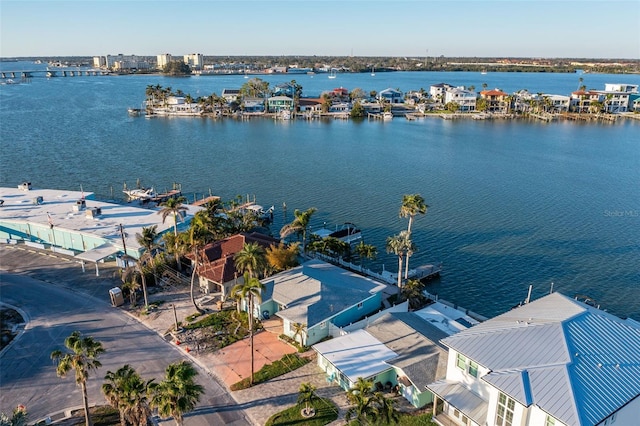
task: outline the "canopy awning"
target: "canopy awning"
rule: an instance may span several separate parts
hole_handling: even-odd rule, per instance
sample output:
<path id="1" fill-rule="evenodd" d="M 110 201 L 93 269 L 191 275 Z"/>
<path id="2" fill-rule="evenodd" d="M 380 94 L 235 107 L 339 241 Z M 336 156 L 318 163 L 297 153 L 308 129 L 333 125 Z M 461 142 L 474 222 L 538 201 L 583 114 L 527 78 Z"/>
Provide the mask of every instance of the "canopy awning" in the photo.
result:
<path id="1" fill-rule="evenodd" d="M 79 254 L 75 256 L 78 259 L 86 261 L 94 262 L 98 262 L 117 253 L 121 250 L 110 243 L 105 243 L 101 245 L 92 249 Z"/>
<path id="2" fill-rule="evenodd" d="M 476 424 L 485 424 L 488 410 L 488 402 L 483 399 L 459 383 L 443 380 L 428 384 L 427 388 L 438 396 L 473 420 Z"/>

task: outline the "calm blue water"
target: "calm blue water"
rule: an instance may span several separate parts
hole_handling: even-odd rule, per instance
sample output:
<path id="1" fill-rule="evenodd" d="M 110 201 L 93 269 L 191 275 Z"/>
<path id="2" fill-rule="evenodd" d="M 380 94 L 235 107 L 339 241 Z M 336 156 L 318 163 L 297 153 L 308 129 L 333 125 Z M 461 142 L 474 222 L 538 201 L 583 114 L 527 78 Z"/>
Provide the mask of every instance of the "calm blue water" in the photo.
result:
<path id="1" fill-rule="evenodd" d="M 624 120 L 611 124 L 556 122 L 445 120 L 434 118 L 412 121 L 396 118 L 392 122 L 306 121 L 278 122 L 264 119 L 246 122 L 193 118 L 146 119 L 129 117 L 125 109 L 141 105 L 146 85 L 158 84 L 198 96 L 241 86 L 246 80 L 240 76 L 176 78 L 153 76 L 35 78 L 28 84 L 0 86 L 0 186 L 13 186 L 26 179 L 39 188 L 84 189 L 104 198 L 119 196 L 124 181 L 133 186 L 138 179 L 161 190 L 179 181 L 188 195 L 212 192 L 227 200 L 238 195 L 255 194 L 261 204 L 278 206 L 274 231 L 291 218 L 293 209 L 319 208 L 312 224 L 354 222 L 362 228 L 366 242 L 377 245 L 380 253 L 373 269 L 395 269 L 398 260 L 385 253 L 385 238 L 406 228 L 406 221 L 397 216 L 403 193 L 422 193 L 430 207 L 427 215 L 415 221 L 414 240 L 419 249 L 412 259 L 412 265 L 443 261 L 445 272 L 440 280 L 430 285 L 430 291 L 489 317 L 504 311 L 525 298 L 530 283 L 535 297 L 548 292 L 551 284 L 566 295 L 585 294 L 597 300 L 604 308 L 619 315 L 640 318 L 640 121 Z M 435 83 L 497 87 L 509 92 L 525 88 L 532 92 L 568 94 L 579 86 L 577 74 L 477 73 L 380 73 L 341 76 L 331 81 L 324 75 L 294 76 L 309 97 L 339 86 L 379 91 L 387 87 L 419 90 Z M 604 83 L 640 83 L 640 76 L 583 74 L 584 82 L 589 88 L 604 88 Z M 272 84 L 291 80 L 291 76 L 263 76 Z M 289 207 L 288 217 L 282 217 L 282 202 Z M 14 63 L 4 63 L 3 69 L 16 69 Z"/>

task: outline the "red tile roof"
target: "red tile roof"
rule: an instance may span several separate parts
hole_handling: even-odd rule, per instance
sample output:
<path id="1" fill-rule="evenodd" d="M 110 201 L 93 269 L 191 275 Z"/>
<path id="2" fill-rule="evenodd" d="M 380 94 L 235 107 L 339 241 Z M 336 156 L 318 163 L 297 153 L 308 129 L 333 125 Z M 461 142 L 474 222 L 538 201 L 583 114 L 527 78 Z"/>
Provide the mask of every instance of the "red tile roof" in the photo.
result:
<path id="1" fill-rule="evenodd" d="M 220 283 L 224 283 L 235 279 L 238 272 L 236 271 L 234 259 L 235 254 L 242 250 L 245 243 L 257 243 L 262 247 L 267 248 L 271 245 L 278 245 L 278 240 L 260 233 L 244 234 L 245 233 L 232 236 L 217 242 L 211 243 L 204 247 L 199 253 L 202 260 L 203 264 L 198 267 L 198 275 L 214 282 Z"/>

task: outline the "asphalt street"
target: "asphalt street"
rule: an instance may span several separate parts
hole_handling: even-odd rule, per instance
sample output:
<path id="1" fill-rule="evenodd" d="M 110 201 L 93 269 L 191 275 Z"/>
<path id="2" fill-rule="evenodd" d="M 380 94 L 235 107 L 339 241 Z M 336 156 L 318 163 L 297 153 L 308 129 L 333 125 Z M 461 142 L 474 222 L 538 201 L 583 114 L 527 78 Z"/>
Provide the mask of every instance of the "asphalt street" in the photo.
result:
<path id="1" fill-rule="evenodd" d="M 106 293 L 100 292 L 100 297 L 73 290 L 68 281 L 58 277 L 64 283 L 46 282 L 23 275 L 15 275 L 2 271 L 0 275 L 0 302 L 19 308 L 29 319 L 23 333 L 0 355 L 0 410 L 10 412 L 19 404 L 25 405 L 29 413 L 29 420 L 34 421 L 68 408 L 82 406 L 81 390 L 75 383 L 73 371 L 65 378 L 57 377 L 50 353 L 55 349 L 64 349 L 64 339 L 76 330 L 103 343 L 106 352 L 99 358 L 103 367 L 91 373 L 87 384 L 90 403 L 104 404 L 105 400 L 99 389 L 107 371 L 114 371 L 126 363 L 132 365 L 144 379 L 154 378 L 158 381 L 162 379 L 167 364 L 185 359 L 185 354 L 157 334 L 123 312 L 110 306 Z M 227 392 L 213 377 L 196 365 L 200 372 L 199 381 L 206 389 L 196 410 L 185 418 L 185 426 L 211 425 L 251 425 L 244 412 Z"/>

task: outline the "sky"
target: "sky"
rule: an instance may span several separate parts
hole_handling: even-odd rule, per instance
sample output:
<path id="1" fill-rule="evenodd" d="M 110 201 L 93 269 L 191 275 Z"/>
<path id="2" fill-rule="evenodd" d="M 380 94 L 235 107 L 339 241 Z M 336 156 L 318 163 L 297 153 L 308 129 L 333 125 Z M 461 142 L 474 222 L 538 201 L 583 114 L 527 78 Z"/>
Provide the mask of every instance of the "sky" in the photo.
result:
<path id="1" fill-rule="evenodd" d="M 477 57 L 614 58 L 640 59 L 640 0 L 501 0 L 495 1 L 473 0 L 290 0 L 286 1 L 212 0 L 40 0 L 0 0 L 0 57 L 53 56 L 93 56 L 115 54 L 155 56 L 164 52 L 177 56 L 199 52 L 206 56 L 282 55 L 327 56 Z"/>

